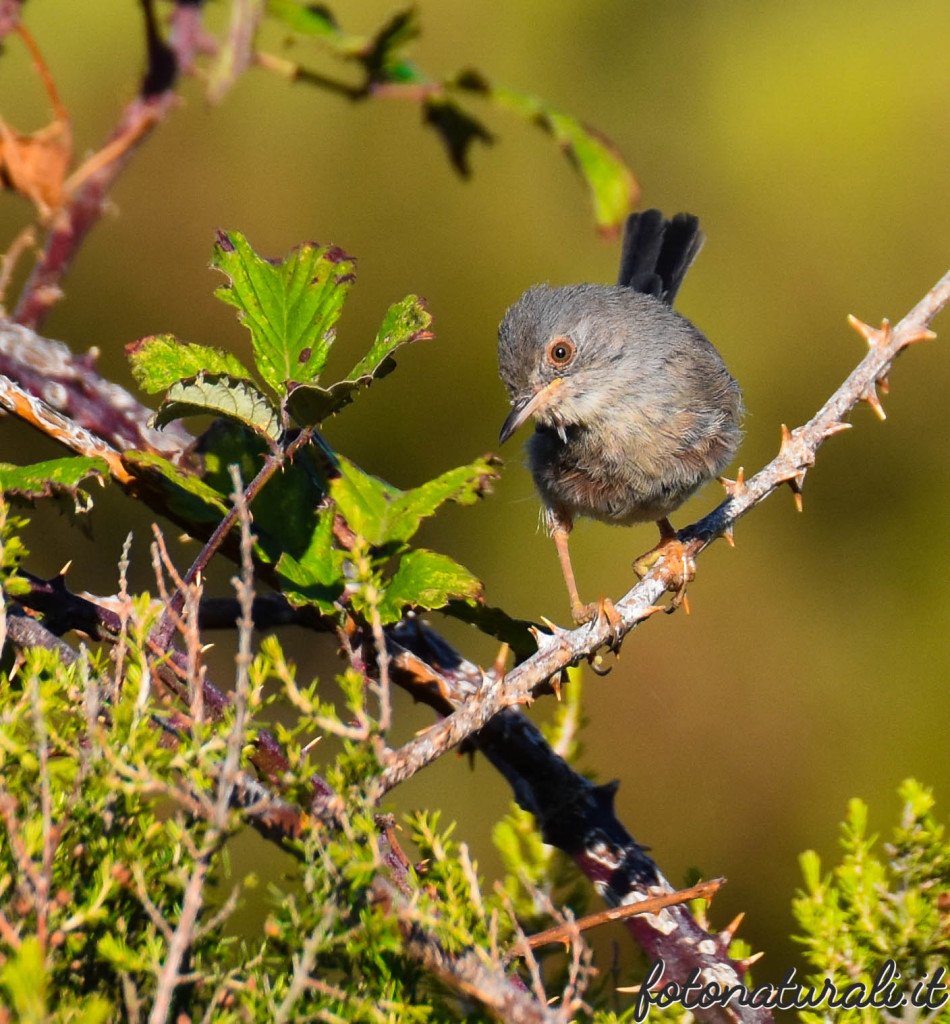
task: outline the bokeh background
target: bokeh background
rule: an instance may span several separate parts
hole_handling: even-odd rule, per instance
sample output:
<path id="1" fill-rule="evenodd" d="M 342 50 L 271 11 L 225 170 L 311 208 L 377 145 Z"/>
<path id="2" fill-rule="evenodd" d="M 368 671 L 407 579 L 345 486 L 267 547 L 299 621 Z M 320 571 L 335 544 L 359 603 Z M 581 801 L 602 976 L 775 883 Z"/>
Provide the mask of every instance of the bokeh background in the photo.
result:
<path id="1" fill-rule="evenodd" d="M 604 131 L 627 157 L 643 188 L 642 205 L 698 213 L 709 239 L 677 302 L 717 345 L 746 392 L 747 435 L 739 460 L 749 475 L 777 451 L 781 426 L 807 420 L 861 356 L 864 343 L 844 322 L 850 311 L 870 322 L 900 318 L 950 264 L 950 7 L 944 2 L 697 3 L 422 0 L 415 58 L 435 78 L 475 65 L 496 82 L 537 94 Z M 943 339 L 916 347 L 895 366 L 883 425 L 866 406 L 855 411 L 853 431 L 829 441 L 806 482 L 804 516 L 783 490 L 738 525 L 735 551 L 720 543 L 704 555 L 690 593 L 693 614 L 654 618 L 629 638 L 611 676 L 585 678 L 586 772 L 620 780 L 618 814 L 675 883 L 692 867 L 730 879 L 712 914 L 720 926 L 744 909 L 743 935 L 766 954 L 756 978 L 776 981 L 798 956 L 789 904 L 800 877 L 796 856 L 809 847 L 832 859 L 847 800 L 858 795 L 871 803 L 873 827 L 886 831 L 897 814 L 896 784 L 910 774 L 935 787 L 941 809 L 950 801 L 946 687 L 950 659 L 948 349 Z M 359 279 L 343 317 L 332 367 L 344 373 L 365 349 L 388 305 L 411 291 L 427 296 L 438 337 L 403 353 L 398 370 L 327 426 L 332 442 L 371 471 L 407 487 L 493 448 L 508 405 L 495 371 L 495 330 L 504 310 L 530 283 L 613 280 L 618 246 L 597 236 L 583 184 L 546 136 L 502 112 L 482 109 L 496 144 L 474 151 L 472 180 L 459 180 L 412 103 L 391 100 L 353 104 L 257 70 L 244 76 L 220 107 L 209 108 L 196 81 L 184 83 L 182 104 L 133 160 L 113 193 L 114 211 L 89 237 L 43 330 L 80 351 L 98 345 L 103 373 L 132 388 L 122 346 L 155 331 L 247 352 L 245 331 L 211 293 L 221 280 L 206 269 L 215 227 L 238 228 L 264 253 L 280 256 L 300 240 L 332 241 L 359 257 Z M 517 445 L 492 498 L 470 509 L 450 508 L 424 530 L 423 542 L 453 555 L 483 579 L 488 601 L 524 617 L 569 619 L 564 585 Z M 70 111 L 80 153 L 99 146 L 139 80 L 141 56 L 140 10 L 129 0 L 27 5 L 26 16 Z M 135 531 L 133 583 L 148 588 L 149 516 L 113 488 L 98 495 L 90 543 L 44 507 L 35 511 L 29 569 L 50 574 L 71 558 L 73 587 L 111 593 L 123 536 Z M 489 827 L 508 807 L 509 790 L 485 762 L 448 757 L 396 793 L 394 810 L 441 806 L 490 878 L 499 870 Z M 654 529 L 579 524 L 572 545 L 582 594 L 620 596 L 633 582 L 629 562 L 654 542 Z M 47 122 L 46 101 L 18 40 L 11 36 L 0 61 L 0 114 L 22 131 Z M 56 455 L 53 447 L 8 418 L 0 424 L 0 460 L 19 461 Z M 387 0 L 338 6 L 346 29 L 368 32 L 394 9 Z M 287 637 L 303 675 L 333 670 L 329 654 L 310 636 Z M 0 194 L 0 251 L 31 215 L 24 200 Z M 494 647 L 468 628 L 449 622 L 443 628 L 468 656 L 488 663 Z M 723 493 L 713 484 L 674 518 L 682 526 L 715 505 Z M 400 736 L 427 725 L 427 713 L 399 697 Z M 543 720 L 551 706 L 542 701 L 529 713 Z"/>

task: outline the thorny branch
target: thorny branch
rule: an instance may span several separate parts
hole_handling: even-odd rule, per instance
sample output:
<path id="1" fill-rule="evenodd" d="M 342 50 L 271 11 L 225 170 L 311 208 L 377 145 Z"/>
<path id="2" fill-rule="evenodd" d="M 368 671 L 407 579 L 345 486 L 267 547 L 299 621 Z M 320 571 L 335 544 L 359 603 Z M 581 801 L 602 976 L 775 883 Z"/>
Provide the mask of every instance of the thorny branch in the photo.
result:
<path id="1" fill-rule="evenodd" d="M 666 980 L 684 984 L 691 975 L 727 988 L 739 984 L 758 955 L 737 962 L 728 953 L 741 917 L 716 934 L 706 930 L 689 909 L 675 900 L 675 890 L 646 852 L 617 818 L 613 804 L 618 784 L 596 785 L 579 773 L 550 746 L 538 727 L 517 709 L 506 709 L 492 718 L 470 741 L 511 785 L 518 805 L 534 816 L 544 841 L 568 854 L 611 908 L 655 909 L 622 918 L 624 925 L 650 961 L 664 959 Z M 392 643 L 393 680 L 444 713 L 467 698 L 481 684 L 485 672 L 463 658 L 437 634 L 417 619 L 409 618 L 395 628 Z M 764 1024 L 772 1018 L 767 1008 L 733 1006 L 728 1014 L 712 1009 L 697 1012 L 705 1020 Z"/>
<path id="2" fill-rule="evenodd" d="M 463 740 L 471 737 L 512 784 L 519 802 L 537 816 L 546 840 L 569 852 L 611 905 L 620 906 L 672 891 L 668 882 L 616 819 L 612 808 L 614 787 L 593 787 L 556 756 L 524 716 L 504 710 L 528 701 L 565 668 L 595 654 L 602 647 L 617 640 L 605 623 L 594 622 L 576 630 L 537 634 L 539 652 L 504 676 L 501 666 L 489 672 L 468 665 L 461 691 L 445 686 L 446 673 L 435 648 L 445 643 L 426 628 L 428 648 L 415 659 L 415 693 L 422 677 L 428 685 L 438 680 L 439 699 L 430 701 L 450 716 L 395 753 L 380 779 L 388 789 Z M 862 399 L 878 411 L 876 386 L 883 383 L 897 354 L 916 340 L 932 336 L 926 326 L 950 298 L 950 273 L 893 329 L 856 325 L 870 344 L 868 355 L 809 423 L 791 432 L 784 431 L 781 449 L 776 458 L 748 481 L 726 482 L 730 497 L 706 517 L 682 532 L 681 537 L 696 554 L 721 534 L 729 535 L 734 523 L 784 482 L 799 496 L 804 477 L 824 439 L 846 427 L 845 418 Z M 729 984 L 749 963 L 733 964 L 726 953 L 735 925 L 711 937 L 683 907 L 670 907 L 656 915 L 640 915 L 627 924 L 647 953 L 665 957 L 672 980 L 701 958 L 707 975 Z M 662 563 L 616 605 L 621 616 L 620 637 L 655 611 L 667 583 Z M 408 653 L 396 634 L 392 671 L 397 682 Z M 542 772 L 548 780 L 561 778 L 557 795 L 539 775 L 538 764 L 551 768 Z M 147 413 L 133 410 L 132 418 L 144 424 Z M 46 598 L 59 605 L 55 588 Z M 100 608 L 95 612 L 99 619 L 111 617 Z"/>
<path id="3" fill-rule="evenodd" d="M 806 472 L 814 465 L 818 449 L 829 437 L 851 427 L 846 418 L 862 400 L 883 415 L 876 387 L 886 387 L 888 375 L 897 356 L 914 342 L 937 337 L 927 326 L 950 299 L 950 275 L 949 271 L 893 329 L 886 321 L 877 330 L 851 317 L 850 322 L 868 342 L 869 352 L 811 420 L 789 432 L 784 426 L 779 454 L 748 480 L 724 481 L 729 497 L 708 515 L 680 532 L 680 538 L 694 558 L 720 535 L 731 539 L 734 524 L 783 484 L 790 485 L 799 503 Z M 662 561 L 615 605 L 621 623 L 615 628 L 604 616 L 571 631 L 552 626 L 552 633 L 536 632 L 538 651 L 502 677 L 485 673 L 483 685 L 464 705 L 395 752 L 381 779 L 384 788 L 389 790 L 485 726 L 500 710 L 530 702 L 549 681 L 568 667 L 593 658 L 601 648 L 615 646 L 631 630 L 654 613 L 672 578 Z"/>

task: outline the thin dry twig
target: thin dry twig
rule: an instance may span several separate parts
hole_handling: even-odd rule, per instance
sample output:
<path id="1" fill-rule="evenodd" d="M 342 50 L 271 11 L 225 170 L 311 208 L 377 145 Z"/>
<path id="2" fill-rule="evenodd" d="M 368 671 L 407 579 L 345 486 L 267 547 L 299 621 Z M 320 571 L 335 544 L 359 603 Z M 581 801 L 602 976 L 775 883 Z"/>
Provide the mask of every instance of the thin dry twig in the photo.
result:
<path id="1" fill-rule="evenodd" d="M 897 356 L 913 343 L 936 337 L 927 325 L 950 300 L 950 270 L 893 329 L 886 321 L 878 330 L 850 317 L 850 322 L 868 342 L 869 352 L 809 422 L 789 432 L 784 426 L 779 454 L 747 481 L 740 470 L 738 480 L 725 482 L 729 497 L 705 517 L 680 532 L 680 538 L 694 558 L 719 536 L 730 536 L 735 523 L 785 483 L 800 497 L 805 475 L 814 464 L 819 447 L 830 437 L 850 427 L 846 418 L 861 401 L 878 410 L 877 386 L 885 381 Z M 600 649 L 616 645 L 630 631 L 655 612 L 670 583 L 669 569 L 661 562 L 615 605 L 620 622 L 617 628 L 603 617 L 570 631 L 552 625 L 550 633 L 535 632 L 539 650 L 499 680 L 486 673 L 478 693 L 448 717 L 395 751 L 380 778 L 383 790 L 391 789 L 485 726 L 494 715 L 505 708 L 530 702 L 547 682 L 568 667 L 593 658 Z"/>
<path id="2" fill-rule="evenodd" d="M 185 889 L 179 921 L 169 940 L 167 953 L 159 976 L 149 1024 L 159 1024 L 168 1019 L 174 993 L 184 979 L 182 968 L 187 953 L 198 933 L 198 919 L 205 901 L 205 890 L 214 859 L 228 833 L 230 812 L 238 784 L 241 754 L 246 738 L 250 681 L 251 648 L 253 624 L 251 613 L 254 569 L 252 553 L 251 518 L 237 467 L 231 467 L 234 507 L 241 531 L 241 572 L 235 583 L 242 612 L 239 628 L 238 652 L 235 658 L 235 690 L 232 702 L 234 716 L 227 738 L 225 758 L 217 776 L 217 793 L 207 818 L 208 828 L 195 855 L 195 864 Z"/>
<path id="3" fill-rule="evenodd" d="M 702 898 L 709 900 L 726 881 L 722 877 L 699 883 L 686 889 L 646 898 L 636 903 L 611 908 L 588 915 L 571 922 L 569 927 L 561 923 L 525 938 L 524 945 L 532 949 L 548 944 L 569 942 L 573 931 L 583 932 L 611 922 L 624 920 L 632 916 L 657 913 L 661 909 Z M 523 951 L 520 946 L 512 950 L 512 955 L 521 956 Z"/>

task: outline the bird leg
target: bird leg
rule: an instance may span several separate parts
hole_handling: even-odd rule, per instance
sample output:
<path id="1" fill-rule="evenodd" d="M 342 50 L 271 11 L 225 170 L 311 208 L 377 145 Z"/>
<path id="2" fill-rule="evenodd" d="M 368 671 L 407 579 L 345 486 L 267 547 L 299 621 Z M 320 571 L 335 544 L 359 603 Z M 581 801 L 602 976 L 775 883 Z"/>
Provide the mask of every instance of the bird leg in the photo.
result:
<path id="1" fill-rule="evenodd" d="M 568 542 L 572 524 L 556 519 L 551 525 L 551 535 L 556 547 L 562 571 L 569 593 L 572 617 L 578 625 L 585 623 L 595 618 L 605 619 L 612 633 L 617 635 L 622 619 L 613 604 L 608 598 L 604 597 L 598 602 L 585 604 L 580 600 L 570 558 Z"/>
<path id="2" fill-rule="evenodd" d="M 680 540 L 678 534 L 668 518 L 664 517 L 657 521 L 660 532 L 660 541 L 654 548 L 637 558 L 632 565 L 639 578 L 644 578 L 660 559 L 663 558 L 667 586 L 674 594 L 673 604 L 675 608 L 684 603 L 687 610 L 686 589 L 687 585 L 695 576 L 696 569 L 694 557 L 687 547 Z"/>

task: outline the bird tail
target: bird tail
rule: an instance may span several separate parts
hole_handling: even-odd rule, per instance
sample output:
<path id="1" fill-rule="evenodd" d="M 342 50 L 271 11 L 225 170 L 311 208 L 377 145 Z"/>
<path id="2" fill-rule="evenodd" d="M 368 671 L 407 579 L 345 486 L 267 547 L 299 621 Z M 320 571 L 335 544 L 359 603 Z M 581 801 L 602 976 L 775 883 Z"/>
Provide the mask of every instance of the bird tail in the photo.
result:
<path id="1" fill-rule="evenodd" d="M 623 241 L 618 285 L 629 287 L 636 291 L 653 295 L 671 306 L 690 266 L 698 254 L 705 240 L 697 217 L 681 212 L 668 221 L 657 208 L 630 215 L 626 223 Z"/>

